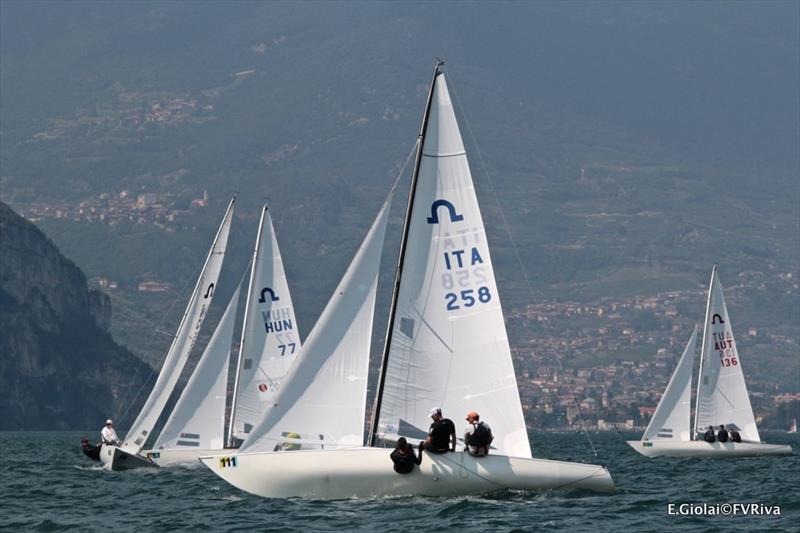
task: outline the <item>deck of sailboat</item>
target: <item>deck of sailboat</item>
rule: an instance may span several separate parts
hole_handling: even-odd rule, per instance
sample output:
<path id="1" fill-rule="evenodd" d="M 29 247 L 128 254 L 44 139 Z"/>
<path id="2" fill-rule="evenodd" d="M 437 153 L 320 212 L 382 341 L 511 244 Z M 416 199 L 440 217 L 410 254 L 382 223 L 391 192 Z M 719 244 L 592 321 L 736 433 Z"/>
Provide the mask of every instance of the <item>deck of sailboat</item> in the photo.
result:
<path id="1" fill-rule="evenodd" d="M 666 457 L 685 458 L 702 457 L 706 458 L 739 457 L 749 457 L 769 455 L 787 455 L 793 453 L 791 446 L 772 444 L 748 442 L 735 443 L 731 442 L 722 443 L 718 442 L 710 443 L 703 441 L 680 441 L 664 440 L 638 441 L 626 441 L 630 446 L 639 453 L 647 457 Z"/>
<path id="2" fill-rule="evenodd" d="M 494 455 L 478 458 L 459 451 L 441 455 L 424 453 L 421 466 L 409 474 L 397 474 L 393 469 L 389 449 L 360 447 L 334 450 L 305 450 L 286 452 L 268 452 L 219 455 L 200 458 L 205 465 L 224 480 L 245 491 L 262 497 L 273 498 L 295 497 L 321 499 L 334 499 L 415 495 L 434 496 L 457 496 L 488 493 L 503 490 L 519 490 L 528 491 L 578 489 L 607 493 L 614 492 L 614 482 L 604 466 L 540 459 L 522 458 Z"/>

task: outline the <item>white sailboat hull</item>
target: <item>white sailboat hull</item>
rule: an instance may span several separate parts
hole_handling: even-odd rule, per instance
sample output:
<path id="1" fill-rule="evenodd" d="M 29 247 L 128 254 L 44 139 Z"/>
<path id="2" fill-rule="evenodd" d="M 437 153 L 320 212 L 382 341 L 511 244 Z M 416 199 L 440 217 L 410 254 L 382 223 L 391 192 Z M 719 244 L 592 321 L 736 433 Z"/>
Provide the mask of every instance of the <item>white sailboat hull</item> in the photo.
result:
<path id="1" fill-rule="evenodd" d="M 710 443 L 703 441 L 677 441 L 656 440 L 652 441 L 626 441 L 630 446 L 639 453 L 647 457 L 677 457 L 681 458 L 700 457 L 744 457 L 770 455 L 787 455 L 793 453 L 791 446 L 759 443 L 744 442 L 736 443 L 729 442 L 723 443 L 718 442 Z"/>
<path id="2" fill-rule="evenodd" d="M 128 453 L 117 447 L 103 444 L 100 453 L 100 460 L 104 467 L 110 470 L 126 470 L 138 468 L 156 467 L 157 465 L 141 455 Z"/>
<path id="3" fill-rule="evenodd" d="M 150 450 L 143 451 L 142 455 L 154 463 L 161 467 L 171 467 L 176 466 L 189 467 L 200 466 L 200 457 L 205 457 L 211 455 L 217 455 L 225 452 L 225 450 L 217 449 L 197 449 L 199 448 L 185 449 L 170 448 L 172 449 Z M 231 449 L 230 452 L 234 452 L 237 450 Z"/>
<path id="4" fill-rule="evenodd" d="M 537 459 L 514 458 L 500 455 L 475 458 L 460 452 L 437 455 L 425 453 L 420 467 L 409 474 L 396 474 L 389 456 L 391 450 L 383 448 L 352 448 L 352 449 L 249 453 L 222 455 L 201 458 L 202 463 L 227 482 L 242 490 L 266 498 L 282 498 L 295 497 L 327 499 L 413 495 L 440 496 L 474 495 L 508 489 L 526 491 L 560 489 L 581 489 L 609 493 L 614 491 L 614 482 L 604 466 Z"/>

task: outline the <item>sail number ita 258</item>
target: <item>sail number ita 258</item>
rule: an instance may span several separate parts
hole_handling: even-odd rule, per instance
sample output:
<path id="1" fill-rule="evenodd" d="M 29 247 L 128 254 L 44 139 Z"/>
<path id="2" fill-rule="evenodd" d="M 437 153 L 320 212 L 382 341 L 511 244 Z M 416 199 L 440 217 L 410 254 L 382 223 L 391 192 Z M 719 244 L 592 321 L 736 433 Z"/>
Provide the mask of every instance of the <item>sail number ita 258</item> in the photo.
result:
<path id="1" fill-rule="evenodd" d="M 488 282 L 483 265 L 483 259 L 477 247 L 473 247 L 469 250 L 463 249 L 444 252 L 444 264 L 446 271 L 442 274 L 441 283 L 443 288 L 452 291 L 445 294 L 446 310 L 453 311 L 462 308 L 469 308 L 482 303 L 488 303 L 493 298 L 488 286 L 482 284 Z"/>

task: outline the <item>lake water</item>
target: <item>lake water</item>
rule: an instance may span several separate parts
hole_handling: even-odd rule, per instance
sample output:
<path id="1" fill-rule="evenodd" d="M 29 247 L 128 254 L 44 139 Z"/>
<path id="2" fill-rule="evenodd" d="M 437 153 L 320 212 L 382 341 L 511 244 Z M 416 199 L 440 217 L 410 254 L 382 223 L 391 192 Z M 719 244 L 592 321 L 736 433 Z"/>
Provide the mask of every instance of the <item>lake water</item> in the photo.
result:
<path id="1" fill-rule="evenodd" d="M 607 465 L 616 483 L 618 492 L 609 496 L 577 491 L 521 494 L 509 492 L 479 497 L 439 498 L 416 497 L 334 501 L 268 500 L 249 495 L 227 484 L 203 467 L 112 472 L 103 470 L 82 455 L 80 443 L 81 432 L 52 432 L 44 433 L 0 433 L 0 530 L 61 531 L 65 530 L 146 531 L 231 531 L 345 531 L 414 532 L 439 530 L 506 531 L 557 530 L 583 531 L 666 530 L 677 528 L 693 531 L 723 530 L 800 531 L 800 439 L 797 435 L 775 434 L 761 435 L 767 443 L 791 443 L 796 452 L 793 456 L 720 460 L 678 459 L 646 459 L 625 445 L 625 440 L 639 437 L 614 433 L 592 435 L 599 456 L 594 459 L 584 435 L 537 433 L 531 437 L 536 457 L 593 462 Z M 717 504 L 740 503 L 780 506 L 781 516 L 669 516 L 669 503 Z"/>

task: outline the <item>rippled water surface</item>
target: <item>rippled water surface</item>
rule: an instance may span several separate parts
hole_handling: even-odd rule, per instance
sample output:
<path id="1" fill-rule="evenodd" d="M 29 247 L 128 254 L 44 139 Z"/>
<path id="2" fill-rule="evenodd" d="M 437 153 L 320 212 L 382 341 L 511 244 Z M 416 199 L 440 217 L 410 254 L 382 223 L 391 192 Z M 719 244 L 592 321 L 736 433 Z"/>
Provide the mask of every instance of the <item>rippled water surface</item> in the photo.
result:
<path id="1" fill-rule="evenodd" d="M 624 444 L 635 435 L 603 434 L 592 436 L 599 455 L 594 458 L 583 434 L 536 434 L 533 441 L 535 456 L 607 464 L 618 488 L 615 495 L 596 495 L 585 492 L 562 492 L 527 494 L 508 492 L 482 497 L 440 498 L 416 497 L 334 501 L 268 500 L 248 495 L 227 484 L 202 467 L 159 469 L 119 472 L 104 471 L 83 456 L 79 444 L 82 433 L 53 432 L 49 433 L 0 433 L 0 529 L 50 531 L 72 530 L 141 531 L 180 530 L 190 531 L 217 530 L 283 531 L 290 530 L 346 531 L 355 530 L 419 532 L 435 530 L 516 531 L 568 529 L 572 531 L 645 530 L 664 531 L 671 527 L 704 532 L 710 528 L 770 531 L 798 531 L 800 517 L 800 440 L 796 435 L 766 434 L 767 442 L 792 444 L 796 455 L 784 457 L 713 460 L 646 459 Z M 666 505 L 684 503 L 758 503 L 781 506 L 781 516 L 689 517 L 669 516 Z"/>

